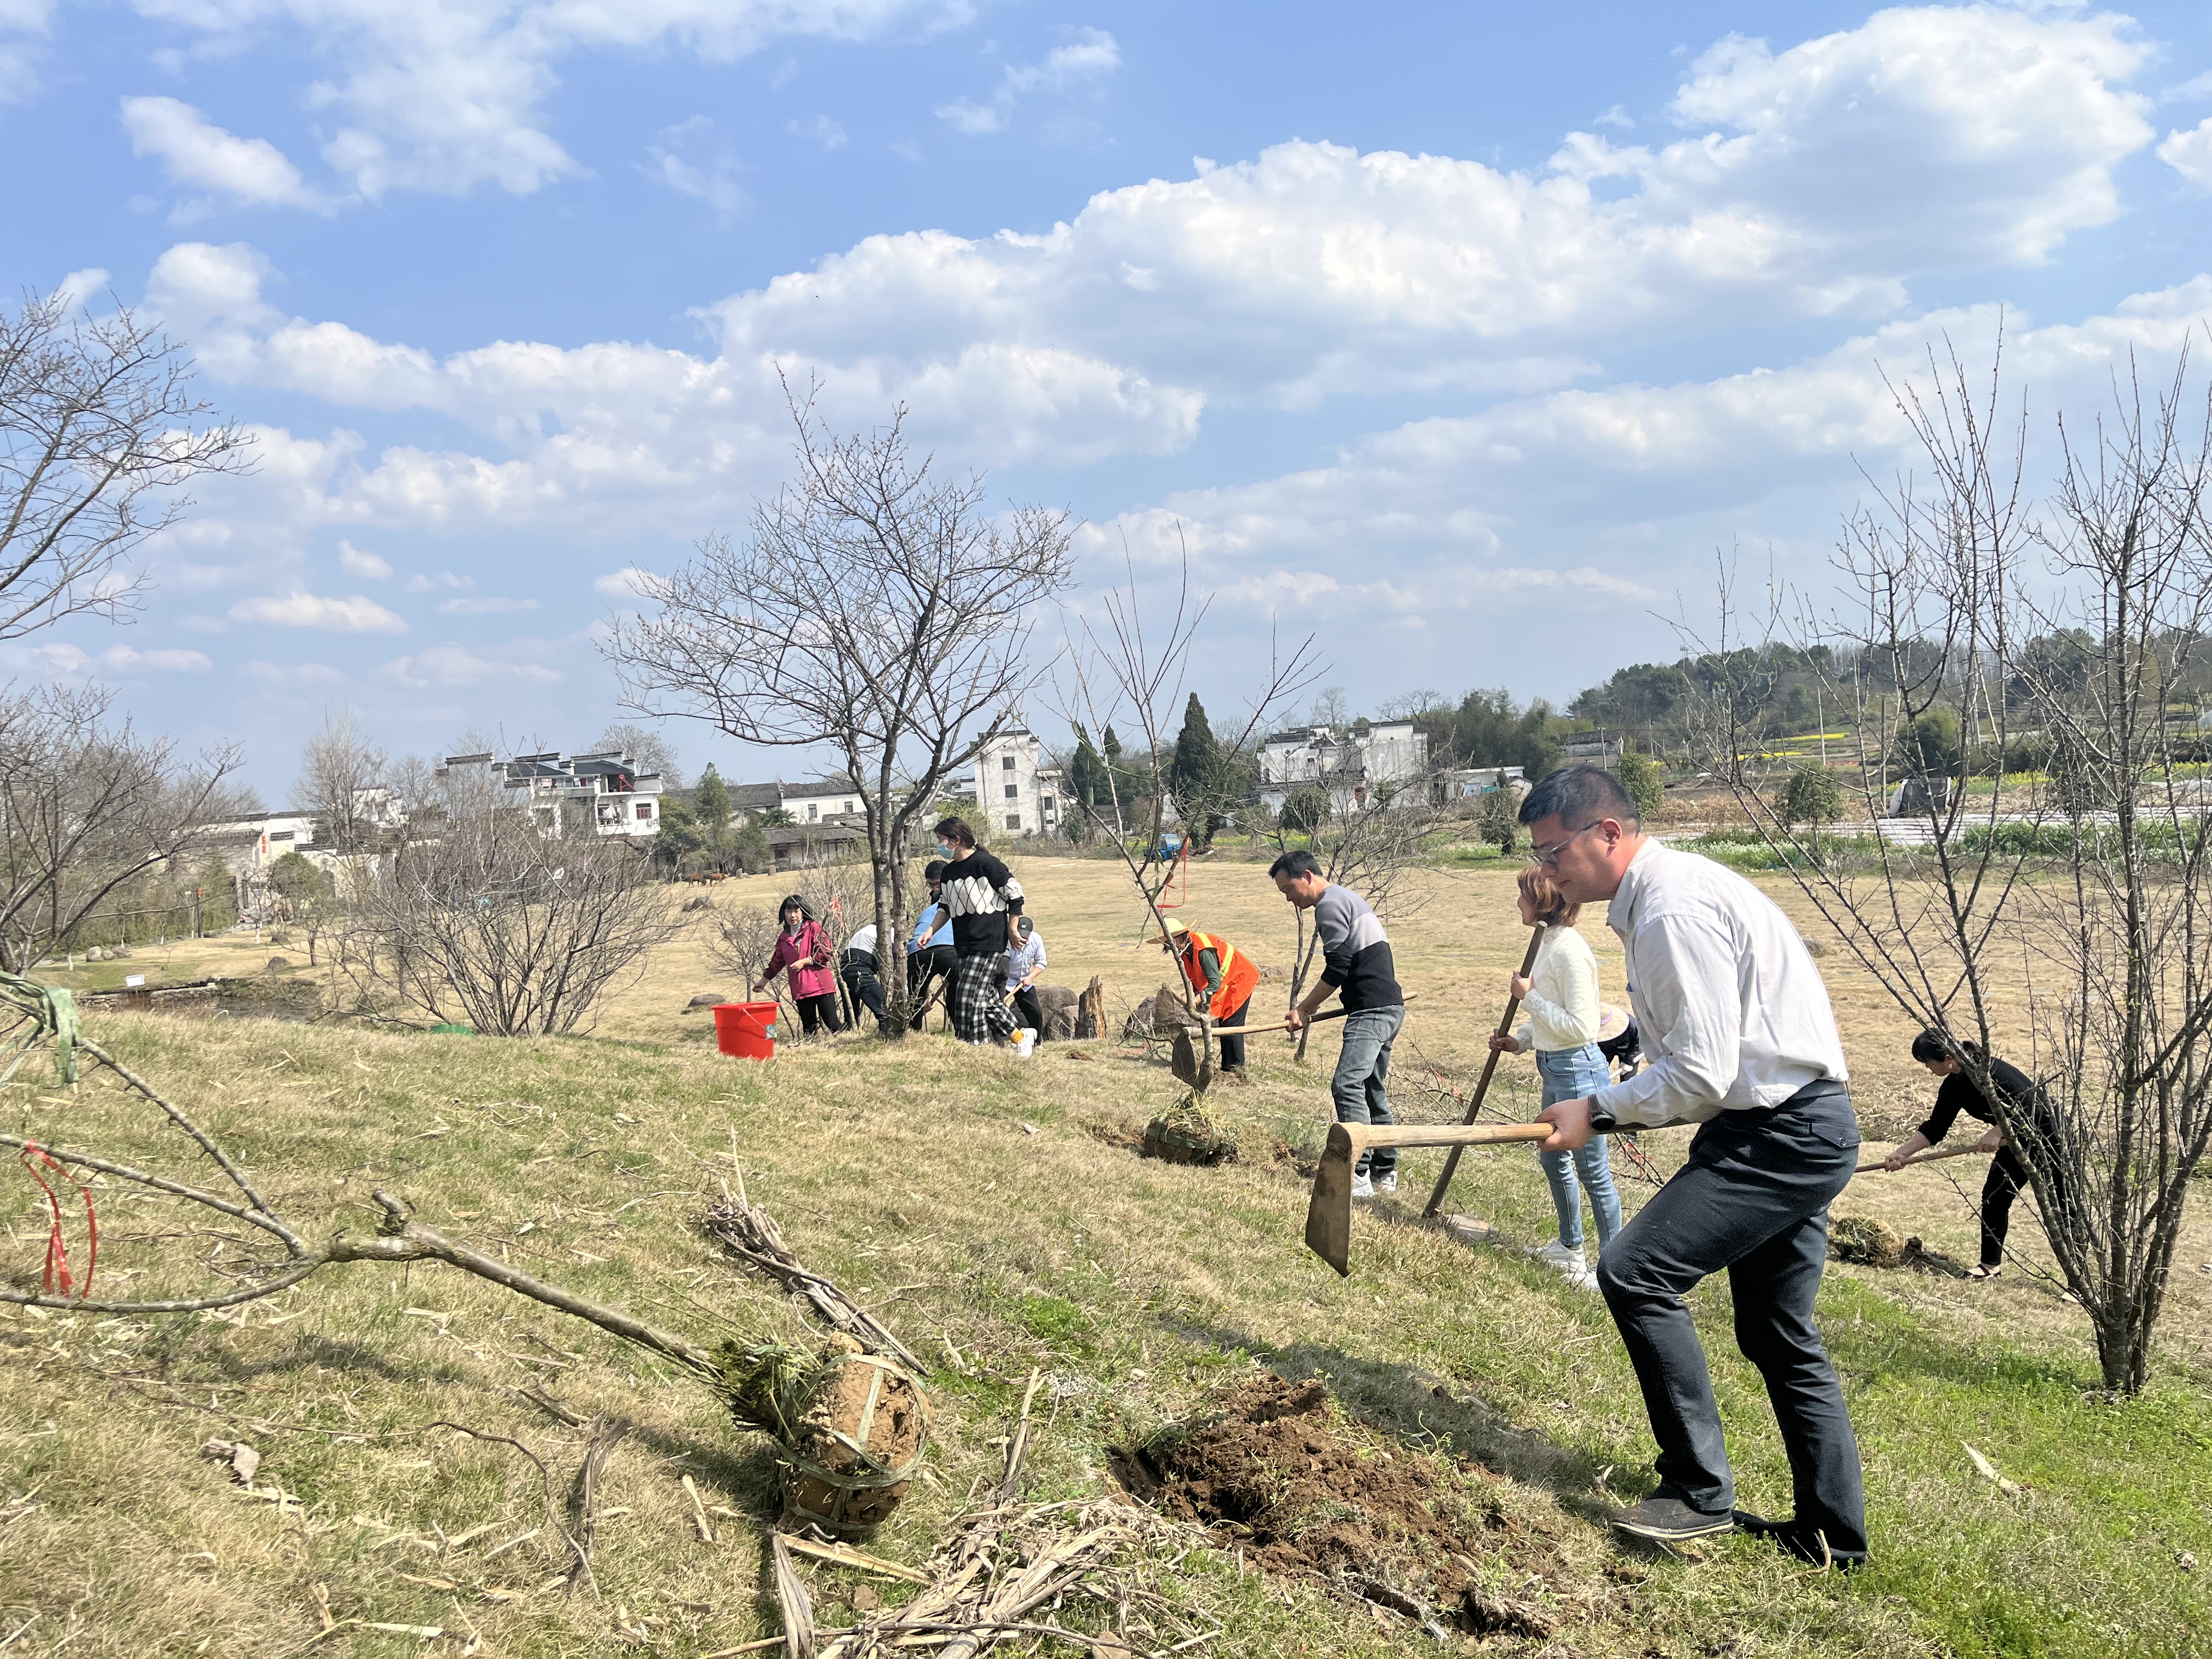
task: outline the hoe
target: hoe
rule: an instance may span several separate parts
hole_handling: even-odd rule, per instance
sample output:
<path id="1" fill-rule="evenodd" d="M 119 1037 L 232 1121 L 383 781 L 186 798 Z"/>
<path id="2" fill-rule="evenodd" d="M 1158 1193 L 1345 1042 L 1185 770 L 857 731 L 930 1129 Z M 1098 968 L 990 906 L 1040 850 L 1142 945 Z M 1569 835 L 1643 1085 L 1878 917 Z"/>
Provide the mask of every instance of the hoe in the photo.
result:
<path id="1" fill-rule="evenodd" d="M 1341 1275 L 1347 1276 L 1354 1168 L 1364 1152 L 1375 1146 L 1463 1146 L 1544 1140 L 1552 1132 L 1547 1124 L 1411 1126 L 1375 1126 L 1337 1123 L 1332 1127 L 1314 1179 L 1304 1235 L 1306 1244 Z"/>

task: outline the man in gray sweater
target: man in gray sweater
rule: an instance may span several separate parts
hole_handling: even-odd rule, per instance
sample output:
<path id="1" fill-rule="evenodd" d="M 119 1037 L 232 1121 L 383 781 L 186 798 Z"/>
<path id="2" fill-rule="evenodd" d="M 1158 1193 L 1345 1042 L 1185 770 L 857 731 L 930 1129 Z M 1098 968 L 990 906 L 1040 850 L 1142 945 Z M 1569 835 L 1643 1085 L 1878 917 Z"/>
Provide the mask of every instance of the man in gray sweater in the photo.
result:
<path id="1" fill-rule="evenodd" d="M 1302 850 L 1282 854 L 1268 872 L 1283 896 L 1296 908 L 1312 910 L 1325 965 L 1313 988 L 1288 1018 L 1293 1033 L 1308 1022 L 1328 994 L 1339 994 L 1346 1010 L 1342 1044 L 1332 1087 L 1336 1117 L 1340 1122 L 1383 1125 L 1394 1123 L 1385 1091 L 1392 1046 L 1406 1017 L 1389 942 L 1379 920 L 1364 899 L 1347 888 L 1328 882 L 1313 854 Z M 1364 1154 L 1355 1171 L 1352 1197 L 1362 1200 L 1396 1191 L 1396 1148 L 1379 1146 Z"/>

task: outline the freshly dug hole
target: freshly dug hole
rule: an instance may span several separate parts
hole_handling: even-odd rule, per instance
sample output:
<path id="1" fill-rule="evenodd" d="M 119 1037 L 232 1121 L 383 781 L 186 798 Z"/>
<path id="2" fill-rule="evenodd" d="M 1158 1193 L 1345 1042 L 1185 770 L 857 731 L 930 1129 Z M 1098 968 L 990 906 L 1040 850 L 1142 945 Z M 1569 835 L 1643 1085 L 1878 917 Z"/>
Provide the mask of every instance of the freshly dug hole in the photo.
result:
<path id="1" fill-rule="evenodd" d="M 1168 1431 L 1115 1457 L 1115 1472 L 1132 1495 L 1176 1519 L 1198 1524 L 1267 1571 L 1282 1576 L 1318 1575 L 1386 1606 L 1407 1596 L 1475 1630 L 1549 1630 L 1552 1621 L 1539 1609 L 1480 1595 L 1473 1585 L 1480 1562 L 1504 1555 L 1518 1573 L 1550 1574 L 1561 1565 L 1549 1544 L 1495 1504 L 1452 1490 L 1425 1456 L 1357 1443 L 1339 1432 L 1331 1417 L 1328 1389 L 1317 1381 L 1297 1385 L 1268 1374 L 1242 1388 L 1218 1417 Z"/>

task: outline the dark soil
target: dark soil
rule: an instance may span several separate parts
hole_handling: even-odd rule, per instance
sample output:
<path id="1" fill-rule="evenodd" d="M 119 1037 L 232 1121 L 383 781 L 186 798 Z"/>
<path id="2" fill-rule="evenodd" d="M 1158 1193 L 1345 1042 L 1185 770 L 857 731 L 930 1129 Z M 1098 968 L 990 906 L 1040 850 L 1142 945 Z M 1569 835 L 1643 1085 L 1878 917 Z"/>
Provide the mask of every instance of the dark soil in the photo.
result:
<path id="1" fill-rule="evenodd" d="M 1550 1574 L 1561 1565 L 1552 1547 L 1486 1493 L 1462 1490 L 1430 1457 L 1353 1440 L 1337 1428 L 1323 1383 L 1295 1384 L 1266 1374 L 1238 1391 L 1221 1415 L 1161 1436 L 1115 1458 L 1115 1472 L 1133 1495 L 1172 1517 L 1199 1524 L 1266 1571 L 1287 1577 L 1316 1574 L 1370 1600 L 1420 1618 L 1432 1609 L 1468 1630 L 1548 1634 L 1553 1620 L 1539 1608 L 1476 1593 L 1473 1583 L 1484 1561 L 1504 1557 L 1522 1573 Z"/>

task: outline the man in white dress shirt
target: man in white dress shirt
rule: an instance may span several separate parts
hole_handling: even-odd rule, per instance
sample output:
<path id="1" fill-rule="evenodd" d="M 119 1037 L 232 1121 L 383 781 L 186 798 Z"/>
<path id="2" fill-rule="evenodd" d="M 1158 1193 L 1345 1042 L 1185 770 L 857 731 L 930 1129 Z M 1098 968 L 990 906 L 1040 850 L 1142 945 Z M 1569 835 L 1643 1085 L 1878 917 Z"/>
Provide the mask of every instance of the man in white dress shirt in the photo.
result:
<path id="1" fill-rule="evenodd" d="M 1670 1543 L 1741 1526 L 1815 1563 L 1854 1565 L 1868 1554 L 1860 1462 L 1841 1388 L 1812 1320 L 1826 1255 L 1828 1205 L 1851 1176 L 1860 1139 L 1838 1033 L 1825 985 L 1796 929 L 1772 901 L 1731 870 L 1645 838 L 1626 792 L 1602 769 L 1574 766 L 1546 776 L 1520 810 L 1538 858 L 1569 903 L 1611 900 L 1607 923 L 1624 941 L 1630 995 L 1649 1065 L 1632 1078 L 1540 1112 L 1554 1129 L 1544 1149 L 1573 1149 L 1611 1128 L 1700 1123 L 1686 1164 L 1602 1251 L 1596 1276 L 1635 1367 L 1659 1449 L 1657 1492 L 1613 1517 L 1621 1531 Z M 1729 1276 L 1738 1346 L 1763 1375 L 1792 1469 L 1796 1516 L 1773 1522 L 1739 1510 L 1705 1356 L 1683 1297 L 1705 1277 L 1725 1268 Z"/>

